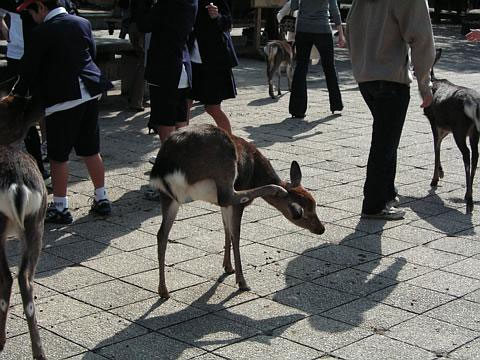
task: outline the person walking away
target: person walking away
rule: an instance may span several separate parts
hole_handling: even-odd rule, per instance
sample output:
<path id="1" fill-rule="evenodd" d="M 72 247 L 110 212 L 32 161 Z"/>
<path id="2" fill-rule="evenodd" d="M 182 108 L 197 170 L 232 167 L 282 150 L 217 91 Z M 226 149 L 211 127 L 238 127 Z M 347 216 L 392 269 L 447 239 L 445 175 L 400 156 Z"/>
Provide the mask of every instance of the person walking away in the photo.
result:
<path id="1" fill-rule="evenodd" d="M 29 45 L 26 49 L 20 68 L 20 78 L 12 91 L 15 96 L 25 97 L 27 93 L 34 97 L 40 98 L 45 107 L 48 152 L 50 161 L 53 184 L 53 201 L 47 209 L 46 222 L 65 224 L 71 223 L 73 219 L 68 207 L 67 188 L 69 174 L 68 160 L 71 150 L 75 149 L 77 155 L 83 158 L 94 186 L 94 199 L 91 211 L 100 215 L 107 215 L 111 213 L 111 205 L 106 193 L 104 181 L 104 166 L 99 151 L 100 145 L 98 119 L 98 100 L 103 92 L 112 88 L 112 84 L 104 79 L 94 60 L 95 56 L 95 46 L 90 23 L 86 19 L 68 14 L 58 0 L 26 0 L 18 7 L 17 11 L 27 10 L 38 25 L 32 33 Z"/>
<path id="2" fill-rule="evenodd" d="M 213 2 L 209 0 L 200 0 L 192 38 L 193 44 L 191 52 L 192 72 L 192 90 L 189 96 L 189 115 L 193 100 L 199 101 L 204 104 L 206 112 L 213 118 L 217 126 L 230 133 L 232 132 L 230 121 L 228 117 L 221 108 L 222 101 L 231 98 L 235 98 L 237 93 L 232 68 L 238 65 L 238 61 L 230 34 L 232 19 L 230 10 L 225 0 L 217 0 Z"/>
<path id="3" fill-rule="evenodd" d="M 368 161 L 361 217 L 388 220 L 397 220 L 404 217 L 405 211 L 393 206 L 397 196 L 395 185 L 397 151 L 410 99 L 410 84 L 413 78 L 410 67 L 412 61 L 422 101 L 421 107 L 428 107 L 432 101 L 430 70 L 433 65 L 435 55 L 433 35 L 429 14 L 427 0 L 354 0 L 347 21 L 347 44 L 349 49 L 353 72 L 361 93 L 373 116 L 372 135 Z M 409 48 L 412 52 L 410 61 Z"/>
<path id="4" fill-rule="evenodd" d="M 330 112 L 343 111 L 343 103 L 338 83 L 338 79 L 334 61 L 334 46 L 332 32 L 330 24 L 329 15 L 331 14 L 339 35 L 338 40 L 338 46 L 343 47 L 345 43 L 345 39 L 341 22 L 341 17 L 336 0 L 291 0 L 291 11 L 299 10 L 297 20 L 295 42 L 297 59 L 293 78 L 289 104 L 289 113 L 296 118 L 301 118 L 305 117 L 308 99 L 307 94 L 307 85 L 306 78 L 308 70 L 310 54 L 314 44 L 320 53 L 321 62 L 327 85 L 329 96 Z"/>

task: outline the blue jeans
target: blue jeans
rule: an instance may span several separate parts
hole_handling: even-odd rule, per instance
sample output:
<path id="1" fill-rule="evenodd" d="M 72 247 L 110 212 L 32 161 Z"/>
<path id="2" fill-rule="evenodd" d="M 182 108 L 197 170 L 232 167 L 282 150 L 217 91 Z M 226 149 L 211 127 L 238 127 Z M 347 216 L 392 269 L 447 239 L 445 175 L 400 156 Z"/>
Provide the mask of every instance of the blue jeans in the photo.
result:
<path id="1" fill-rule="evenodd" d="M 296 57 L 296 64 L 292 84 L 289 106 L 289 112 L 293 115 L 304 115 L 307 108 L 307 86 L 306 79 L 310 58 L 310 54 L 313 44 L 317 47 L 321 58 L 321 62 L 325 77 L 329 94 L 330 110 L 333 111 L 337 110 L 339 111 L 343 109 L 343 104 L 338 84 L 337 73 L 335 68 L 333 39 L 331 33 L 311 33 L 297 32 L 295 39 Z"/>
<path id="2" fill-rule="evenodd" d="M 371 81 L 359 83 L 361 93 L 373 116 L 372 135 L 370 151 L 368 160 L 366 180 L 364 186 L 364 198 L 362 208 L 362 214 L 376 214 L 386 207 L 386 203 L 396 197 L 395 180 L 397 156 L 397 151 L 407 111 L 410 99 L 409 85 L 386 81 Z"/>

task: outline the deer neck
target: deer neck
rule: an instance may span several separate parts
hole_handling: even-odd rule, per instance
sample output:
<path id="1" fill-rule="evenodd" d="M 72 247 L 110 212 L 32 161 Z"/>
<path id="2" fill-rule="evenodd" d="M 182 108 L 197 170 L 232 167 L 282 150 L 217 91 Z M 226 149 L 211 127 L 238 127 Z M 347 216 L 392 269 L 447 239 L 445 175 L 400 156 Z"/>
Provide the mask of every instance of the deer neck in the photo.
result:
<path id="1" fill-rule="evenodd" d="M 281 185 L 282 181 L 281 180 L 273 168 L 270 162 L 263 155 L 256 151 L 254 155 L 254 167 L 253 180 L 253 187 L 256 187 L 273 184 L 277 185 Z"/>

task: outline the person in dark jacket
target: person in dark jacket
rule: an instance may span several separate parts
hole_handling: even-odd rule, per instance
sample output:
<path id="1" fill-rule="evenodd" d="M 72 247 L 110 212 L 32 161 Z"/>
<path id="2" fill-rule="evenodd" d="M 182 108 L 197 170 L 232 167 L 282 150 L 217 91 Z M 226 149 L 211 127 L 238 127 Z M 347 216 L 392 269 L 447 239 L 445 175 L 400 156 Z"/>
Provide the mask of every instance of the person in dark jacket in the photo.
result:
<path id="1" fill-rule="evenodd" d="M 68 224 L 74 220 L 68 209 L 67 186 L 69 173 L 68 168 L 68 159 L 72 148 L 83 158 L 95 188 L 95 197 L 91 211 L 101 215 L 108 215 L 111 211 L 111 206 L 106 194 L 104 182 L 104 168 L 102 159 L 99 153 L 98 100 L 103 92 L 111 88 L 111 83 L 105 80 L 95 62 L 95 46 L 90 23 L 86 19 L 68 14 L 58 0 L 27 0 L 16 9 L 20 12 L 26 8 L 38 25 L 31 34 L 31 39 L 23 57 L 20 68 L 20 78 L 13 90 L 14 95 L 24 97 L 28 94 L 41 100 L 45 108 L 48 143 L 48 151 L 51 167 L 54 200 L 47 210 L 46 222 Z"/>
<path id="2" fill-rule="evenodd" d="M 188 36 L 192 32 L 197 10 L 197 0 L 164 0 L 155 2 L 150 11 L 141 11 L 139 26 L 140 31 L 151 34 L 148 47 L 145 74 L 145 78 L 149 86 L 151 112 L 148 126 L 156 131 L 162 141 L 174 130 L 187 125 L 187 113 L 188 109 L 187 98 L 188 90 L 191 86 L 191 68 L 189 52 L 186 45 Z"/>
<path id="3" fill-rule="evenodd" d="M 232 68 L 238 65 L 238 61 L 229 32 L 232 26 L 232 19 L 230 10 L 225 0 L 217 0 L 213 2 L 209 0 L 200 0 L 198 11 L 193 33 L 190 40 L 191 46 L 190 52 L 192 65 L 193 83 L 192 91 L 189 97 L 204 104 L 206 112 L 212 117 L 218 126 L 230 133 L 232 132 L 230 122 L 227 116 L 221 108 L 221 101 L 236 97 L 236 87 L 233 75 Z"/>

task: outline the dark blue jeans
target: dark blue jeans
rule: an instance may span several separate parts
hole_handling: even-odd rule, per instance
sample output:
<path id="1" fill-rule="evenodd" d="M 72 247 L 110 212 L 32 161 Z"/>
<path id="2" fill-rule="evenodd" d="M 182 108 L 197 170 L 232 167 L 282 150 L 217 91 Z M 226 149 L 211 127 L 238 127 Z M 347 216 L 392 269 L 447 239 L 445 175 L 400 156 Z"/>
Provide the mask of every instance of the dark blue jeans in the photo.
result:
<path id="1" fill-rule="evenodd" d="M 395 183 L 397 155 L 397 151 L 409 103 L 410 99 L 410 90 L 408 85 L 386 81 L 372 81 L 359 84 L 360 91 L 373 116 L 372 135 L 371 144 L 367 168 L 367 174 L 364 186 L 364 199 L 361 213 L 374 214 L 385 208 L 386 204 L 396 196 Z"/>
<path id="2" fill-rule="evenodd" d="M 325 75 L 329 95 L 330 109 L 332 111 L 344 109 L 338 83 L 337 73 L 335 68 L 334 57 L 334 48 L 332 34 L 328 33 L 323 34 L 313 33 L 297 32 L 295 37 L 296 57 L 296 64 L 293 79 L 289 105 L 289 112 L 293 115 L 304 115 L 307 108 L 307 86 L 306 79 L 312 46 L 315 45 L 320 53 L 322 67 Z"/>

